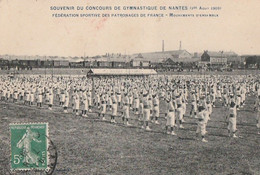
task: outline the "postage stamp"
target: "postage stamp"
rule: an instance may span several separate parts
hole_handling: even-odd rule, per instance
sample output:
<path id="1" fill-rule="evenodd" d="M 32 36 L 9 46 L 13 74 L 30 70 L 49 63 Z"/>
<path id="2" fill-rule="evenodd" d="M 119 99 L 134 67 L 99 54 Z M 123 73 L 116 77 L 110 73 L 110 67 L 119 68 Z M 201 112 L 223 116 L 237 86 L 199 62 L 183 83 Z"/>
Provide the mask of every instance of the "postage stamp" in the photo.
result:
<path id="1" fill-rule="evenodd" d="M 11 170 L 46 170 L 48 167 L 48 123 L 23 123 L 21 124 L 10 124 L 11 138 Z"/>

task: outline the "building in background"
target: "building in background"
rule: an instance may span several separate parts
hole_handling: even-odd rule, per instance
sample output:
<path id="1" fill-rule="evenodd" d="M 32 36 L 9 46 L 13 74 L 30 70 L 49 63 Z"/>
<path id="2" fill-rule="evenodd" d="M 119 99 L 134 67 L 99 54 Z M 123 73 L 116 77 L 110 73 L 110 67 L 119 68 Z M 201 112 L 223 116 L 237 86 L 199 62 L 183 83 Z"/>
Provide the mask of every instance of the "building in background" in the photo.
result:
<path id="1" fill-rule="evenodd" d="M 244 59 L 244 64 L 245 68 L 254 69 L 260 69 L 260 55 L 244 55 L 240 57 L 243 59 Z"/>
<path id="2" fill-rule="evenodd" d="M 229 52 L 221 51 L 215 52 L 217 51 L 204 51 L 203 55 L 202 53 L 201 56 L 201 62 L 199 63 L 200 65 L 207 64 L 212 69 L 226 69 L 227 67 L 232 68 L 239 68 L 244 61 L 239 55 L 234 52 L 230 51 Z"/>

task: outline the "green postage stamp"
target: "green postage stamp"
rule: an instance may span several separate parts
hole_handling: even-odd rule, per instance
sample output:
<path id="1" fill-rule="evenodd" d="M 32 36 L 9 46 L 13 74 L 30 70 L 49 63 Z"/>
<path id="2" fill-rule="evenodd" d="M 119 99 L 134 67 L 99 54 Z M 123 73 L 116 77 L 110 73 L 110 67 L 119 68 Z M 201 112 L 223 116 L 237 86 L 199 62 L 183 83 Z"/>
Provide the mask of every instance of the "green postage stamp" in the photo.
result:
<path id="1" fill-rule="evenodd" d="M 46 170 L 48 166 L 48 123 L 27 123 L 29 124 L 23 123 L 25 124 L 10 124 L 11 136 L 11 170 Z"/>

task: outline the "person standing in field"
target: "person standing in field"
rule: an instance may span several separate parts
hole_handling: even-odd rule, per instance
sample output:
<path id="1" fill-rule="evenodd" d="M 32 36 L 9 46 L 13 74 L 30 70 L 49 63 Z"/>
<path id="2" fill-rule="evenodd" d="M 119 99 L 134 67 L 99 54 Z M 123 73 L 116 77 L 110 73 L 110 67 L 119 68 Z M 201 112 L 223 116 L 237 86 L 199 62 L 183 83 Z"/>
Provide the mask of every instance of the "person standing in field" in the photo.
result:
<path id="1" fill-rule="evenodd" d="M 65 94 L 63 89 L 58 96 L 59 96 L 60 106 L 63 107 L 64 106 L 65 98 Z M 58 89 L 59 89 L 59 88 L 58 87 Z"/>
<path id="2" fill-rule="evenodd" d="M 68 113 L 69 99 L 69 94 L 68 90 L 65 90 L 65 100 L 63 110 L 64 108 L 64 113 Z"/>
<path id="3" fill-rule="evenodd" d="M 97 90 L 95 90 L 94 93 L 94 106 L 98 108 L 99 110 L 100 108 L 100 96 Z"/>
<path id="4" fill-rule="evenodd" d="M 6 94 L 7 92 L 6 88 L 3 88 L 1 98 L 2 101 L 5 101 L 6 98 Z"/>
<path id="5" fill-rule="evenodd" d="M 24 101 L 25 105 L 30 105 L 30 91 L 28 90 L 26 90 L 25 95 L 25 103 Z M 8 101 L 8 98 L 7 99 Z"/>
<path id="6" fill-rule="evenodd" d="M 59 87 L 57 87 L 56 90 L 56 98 L 61 102 L 60 99 L 60 94 L 61 92 Z M 60 102 L 60 106 L 62 106 L 62 105 Z"/>
<path id="7" fill-rule="evenodd" d="M 25 92 L 23 86 L 22 88 L 19 94 L 20 94 L 20 101 L 24 100 L 24 94 Z"/>
<path id="8" fill-rule="evenodd" d="M 129 121 L 130 116 L 129 111 L 130 113 L 129 106 L 129 99 L 128 94 L 129 93 L 125 92 L 123 100 L 123 114 L 122 119 L 124 124 L 128 126 L 130 126 Z"/>
<path id="9" fill-rule="evenodd" d="M 168 99 L 166 99 L 167 103 L 167 107 L 166 120 L 166 127 L 165 125 L 166 132 L 167 134 L 176 135 L 174 131 L 175 123 L 175 105 L 171 97 Z M 170 128 L 170 131 L 167 130 Z"/>
<path id="10" fill-rule="evenodd" d="M 235 92 L 236 96 L 235 94 L 236 106 L 237 110 L 240 110 L 241 104 L 241 93 L 240 88 L 237 88 L 236 93 Z"/>
<path id="11" fill-rule="evenodd" d="M 197 125 L 196 136 L 199 137 L 197 136 L 201 135 L 202 141 L 203 142 L 209 142 L 205 139 L 206 129 L 206 123 L 205 108 L 203 106 L 199 106 L 198 109 L 198 120 Z"/>
<path id="12" fill-rule="evenodd" d="M 38 107 L 42 107 L 43 98 L 42 91 L 39 87 L 37 95 L 38 96 L 37 99 L 37 105 Z"/>
<path id="13" fill-rule="evenodd" d="M 117 115 L 117 107 L 118 109 L 117 105 L 118 107 L 117 99 L 114 92 L 111 93 L 112 106 L 110 107 L 112 107 L 111 122 L 112 123 L 116 123 L 115 118 Z"/>
<path id="14" fill-rule="evenodd" d="M 28 105 L 32 106 L 34 101 L 34 91 L 32 87 L 30 95 L 30 104 Z"/>
<path id="15" fill-rule="evenodd" d="M 13 103 L 16 103 L 18 99 L 18 91 L 16 89 L 14 92 L 13 99 Z"/>
<path id="16" fill-rule="evenodd" d="M 227 118 L 228 120 L 228 130 L 229 136 L 231 136 L 235 138 L 237 138 L 236 134 L 235 134 L 237 130 L 236 127 L 237 113 L 236 104 L 233 102 L 231 102 Z"/>
<path id="17" fill-rule="evenodd" d="M 158 120 L 160 112 L 159 111 L 159 99 L 157 94 L 154 94 L 153 99 L 153 110 L 154 122 L 155 124 L 159 124 Z"/>
<path id="18" fill-rule="evenodd" d="M 112 109 L 112 102 L 111 95 L 111 91 L 108 91 L 106 95 L 107 107 L 108 111 L 111 111 Z"/>
<path id="19" fill-rule="evenodd" d="M 50 89 L 48 95 L 48 100 L 49 110 L 52 110 L 53 102 L 54 95 L 52 89 Z"/>
<path id="20" fill-rule="evenodd" d="M 87 117 L 87 112 L 89 109 L 89 107 L 87 95 L 85 91 L 83 91 L 82 98 L 82 105 L 83 103 L 82 111 L 82 115 L 83 117 Z"/>
<path id="21" fill-rule="evenodd" d="M 224 85 L 223 89 L 224 88 L 222 96 L 222 106 L 225 107 L 228 105 L 228 91 L 226 87 Z"/>
<path id="22" fill-rule="evenodd" d="M 10 100 L 11 99 L 13 98 L 13 92 L 14 90 L 11 84 L 8 89 L 9 93 Z"/>
<path id="23" fill-rule="evenodd" d="M 92 112 L 92 101 L 93 103 L 92 98 L 92 91 L 89 89 L 87 92 L 87 96 L 89 107 L 89 112 Z"/>
<path id="24" fill-rule="evenodd" d="M 246 93 L 246 89 L 244 84 L 241 88 L 241 105 L 244 106 L 245 105 Z"/>
<path id="25" fill-rule="evenodd" d="M 7 102 L 9 99 L 11 99 L 11 90 L 9 85 L 8 87 L 6 97 Z M 29 99 L 29 103 L 30 105 L 30 101 Z M 30 95 L 29 98 L 30 100 Z"/>
<path id="26" fill-rule="evenodd" d="M 153 116 L 153 106 L 152 95 L 149 89 L 148 94 L 148 104 L 150 111 L 150 119 L 152 123 L 154 121 Z"/>
<path id="27" fill-rule="evenodd" d="M 184 94 L 181 95 L 182 109 L 182 123 L 184 123 L 185 122 L 184 117 L 186 113 L 187 106 L 186 105 L 186 101 L 184 95 Z"/>
<path id="28" fill-rule="evenodd" d="M 212 107 L 215 107 L 216 95 L 216 87 L 214 86 L 211 87 L 213 88 L 212 91 L 210 93 L 212 105 Z"/>
<path id="29" fill-rule="evenodd" d="M 179 128 L 183 129 L 184 128 L 182 124 L 183 114 L 183 110 L 181 98 L 180 99 L 181 95 L 179 93 L 176 97 L 177 108 L 176 111 L 176 119 L 178 122 L 178 124 Z"/>
<path id="30" fill-rule="evenodd" d="M 197 100 L 196 96 L 194 92 L 192 92 L 192 94 L 191 101 L 192 99 L 191 106 L 190 117 L 195 118 L 197 117 Z"/>
<path id="31" fill-rule="evenodd" d="M 120 87 L 118 88 L 117 97 L 118 107 L 121 108 L 121 99 L 122 99 Z"/>
<path id="32" fill-rule="evenodd" d="M 133 108 L 133 95 L 131 91 L 129 91 L 129 107 L 131 111 Z"/>
<path id="33" fill-rule="evenodd" d="M 144 121 L 143 110 L 144 112 L 143 98 L 144 100 L 143 96 L 143 93 L 144 92 L 140 91 L 139 102 L 139 110 L 138 117 L 139 121 Z M 144 123 L 143 124 L 144 126 Z"/>
<path id="34" fill-rule="evenodd" d="M 99 115 L 102 117 L 102 120 L 107 120 L 105 119 L 106 109 L 107 105 L 105 97 L 105 94 L 102 94 L 100 99 L 101 101 L 101 111 Z"/>
<path id="35" fill-rule="evenodd" d="M 148 96 L 148 92 L 147 94 L 143 93 L 143 125 L 142 127 L 146 129 L 148 131 L 150 131 L 151 130 L 149 126 L 150 116 L 150 110 Z"/>
<path id="36" fill-rule="evenodd" d="M 78 90 L 76 90 L 73 97 L 73 102 L 74 100 L 73 107 L 74 111 L 76 114 L 77 117 L 79 115 L 78 110 L 79 112 L 79 108 L 80 104 L 79 106 L 80 101 L 78 92 L 76 91 Z"/>
<path id="37" fill-rule="evenodd" d="M 139 106 L 140 102 L 138 93 L 136 88 L 134 89 L 133 98 L 134 98 L 133 101 L 133 108 L 134 114 L 138 115 L 139 113 Z"/>
<path id="38" fill-rule="evenodd" d="M 208 113 L 208 116 L 207 121 L 211 119 L 212 109 L 212 105 L 211 101 L 210 96 L 207 96 L 206 103 L 206 109 Z"/>

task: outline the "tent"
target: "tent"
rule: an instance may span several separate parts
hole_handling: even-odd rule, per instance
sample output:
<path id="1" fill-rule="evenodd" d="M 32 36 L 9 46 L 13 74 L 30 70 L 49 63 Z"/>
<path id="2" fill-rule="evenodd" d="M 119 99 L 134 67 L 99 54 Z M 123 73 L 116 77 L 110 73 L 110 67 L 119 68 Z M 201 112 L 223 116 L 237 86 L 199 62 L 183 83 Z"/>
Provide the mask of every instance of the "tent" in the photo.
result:
<path id="1" fill-rule="evenodd" d="M 89 76 L 124 76 L 128 75 L 135 76 L 153 75 L 157 75 L 157 72 L 153 69 L 90 69 L 90 71 L 88 73 Z"/>

